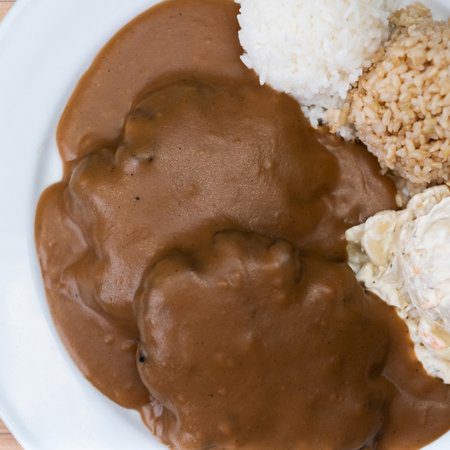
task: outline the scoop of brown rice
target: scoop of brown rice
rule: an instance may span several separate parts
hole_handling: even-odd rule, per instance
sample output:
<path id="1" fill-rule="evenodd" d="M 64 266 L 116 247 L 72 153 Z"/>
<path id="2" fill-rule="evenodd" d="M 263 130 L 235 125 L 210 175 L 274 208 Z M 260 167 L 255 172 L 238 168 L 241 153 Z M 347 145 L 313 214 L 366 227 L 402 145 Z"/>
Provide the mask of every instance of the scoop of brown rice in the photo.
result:
<path id="1" fill-rule="evenodd" d="M 353 126 L 357 136 L 379 160 L 382 167 L 388 169 L 414 183 L 437 183 L 450 181 L 450 22 L 439 22 L 433 21 L 430 11 L 420 4 L 415 4 L 398 11 L 391 16 L 390 21 L 393 31 L 391 37 L 374 56 L 372 65 L 360 78 L 356 87 L 350 91 L 344 108 L 338 111 L 330 111 L 332 131 L 337 132 L 344 127 Z"/>

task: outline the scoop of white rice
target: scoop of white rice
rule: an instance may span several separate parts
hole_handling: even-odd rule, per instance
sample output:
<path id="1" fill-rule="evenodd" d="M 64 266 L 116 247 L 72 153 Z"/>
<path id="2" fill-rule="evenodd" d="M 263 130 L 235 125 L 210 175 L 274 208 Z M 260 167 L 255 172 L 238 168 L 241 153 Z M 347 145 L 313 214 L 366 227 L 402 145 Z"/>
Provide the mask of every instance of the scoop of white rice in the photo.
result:
<path id="1" fill-rule="evenodd" d="M 239 23 L 241 27 L 239 38 L 245 52 L 242 56 L 242 61 L 249 67 L 256 71 L 262 84 L 267 83 L 277 90 L 293 95 L 302 105 L 313 126 L 317 126 L 319 121 L 326 122 L 326 109 L 341 107 L 351 84 L 356 82 L 362 73 L 362 69 L 370 64 L 370 56 L 388 36 L 388 18 L 398 5 L 398 0 L 236 0 L 240 5 Z"/>

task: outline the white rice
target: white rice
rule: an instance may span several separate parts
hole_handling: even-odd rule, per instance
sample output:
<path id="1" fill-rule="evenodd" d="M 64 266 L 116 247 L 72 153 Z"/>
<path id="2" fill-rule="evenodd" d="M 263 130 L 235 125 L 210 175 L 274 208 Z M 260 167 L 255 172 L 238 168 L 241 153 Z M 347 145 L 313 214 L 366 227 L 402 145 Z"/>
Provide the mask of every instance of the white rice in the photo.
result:
<path id="1" fill-rule="evenodd" d="M 242 60 L 246 66 L 255 70 L 259 76 L 261 84 L 267 83 L 277 90 L 290 94 L 296 98 L 313 125 L 317 126 L 319 122 L 326 122 L 326 109 L 341 107 L 351 86 L 361 76 L 363 68 L 370 65 L 370 56 L 388 36 L 388 18 L 398 5 L 398 0 L 236 0 L 240 5 L 239 23 L 241 27 L 239 38 L 245 52 L 242 56 Z"/>

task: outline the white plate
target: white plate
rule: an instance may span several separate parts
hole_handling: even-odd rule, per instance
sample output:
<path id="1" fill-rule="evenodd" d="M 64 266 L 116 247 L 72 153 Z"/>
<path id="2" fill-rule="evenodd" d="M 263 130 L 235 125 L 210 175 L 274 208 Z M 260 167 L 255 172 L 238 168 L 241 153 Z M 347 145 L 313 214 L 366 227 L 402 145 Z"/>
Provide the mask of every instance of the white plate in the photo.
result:
<path id="1" fill-rule="evenodd" d="M 153 0 L 19 0 L 0 28 L 0 303 L 0 415 L 22 445 L 28 450 L 133 450 L 162 448 L 143 425 L 137 413 L 121 408 L 102 395 L 84 379 L 62 346 L 49 316 L 34 250 L 33 233 L 34 209 L 39 194 L 44 187 L 60 178 L 61 172 L 55 141 L 55 130 L 59 116 L 75 84 L 99 50 L 118 29 L 138 13 L 157 2 Z M 441 17 L 450 11 L 450 0 L 427 1 Z M 450 433 L 428 447 L 437 450 L 450 449 Z"/>

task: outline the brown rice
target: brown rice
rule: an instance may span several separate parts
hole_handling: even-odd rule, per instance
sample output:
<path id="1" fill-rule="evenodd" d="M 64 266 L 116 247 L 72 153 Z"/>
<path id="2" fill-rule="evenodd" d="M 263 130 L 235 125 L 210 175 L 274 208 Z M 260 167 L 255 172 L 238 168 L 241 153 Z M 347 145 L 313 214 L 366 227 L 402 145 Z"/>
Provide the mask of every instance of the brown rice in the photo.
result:
<path id="1" fill-rule="evenodd" d="M 343 127 L 350 125 L 354 126 L 358 138 L 367 145 L 368 149 L 377 156 L 382 167 L 388 169 L 414 183 L 436 183 L 450 181 L 450 22 L 433 22 L 429 9 L 419 4 L 414 4 L 393 14 L 390 19 L 393 32 L 390 38 L 376 54 L 372 66 L 363 74 L 355 88 L 350 92 L 345 105 L 342 110 L 330 112 L 333 131 L 337 132 Z"/>

